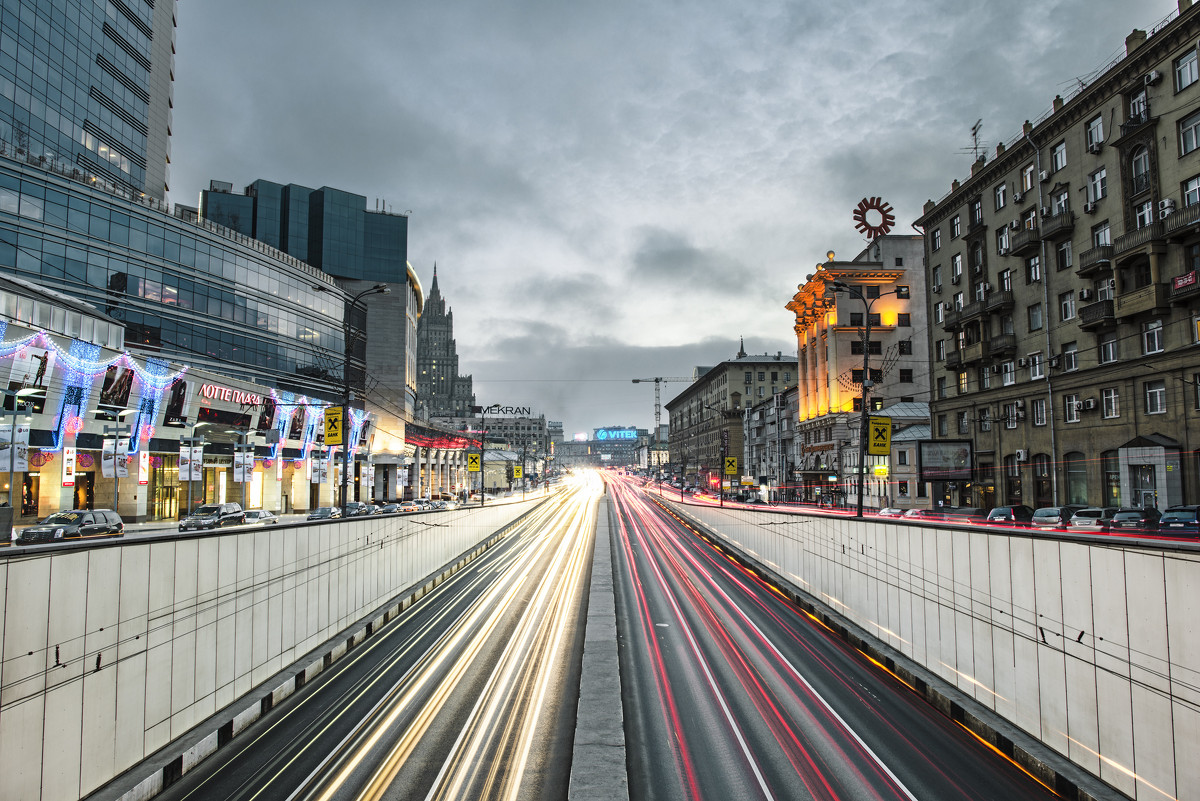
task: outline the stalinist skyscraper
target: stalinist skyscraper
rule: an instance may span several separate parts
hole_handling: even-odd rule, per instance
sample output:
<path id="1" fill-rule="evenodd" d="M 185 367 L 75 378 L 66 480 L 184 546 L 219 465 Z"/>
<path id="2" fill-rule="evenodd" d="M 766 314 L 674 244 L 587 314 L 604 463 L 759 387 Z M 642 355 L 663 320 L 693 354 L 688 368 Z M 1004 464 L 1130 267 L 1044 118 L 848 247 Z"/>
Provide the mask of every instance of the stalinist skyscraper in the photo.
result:
<path id="1" fill-rule="evenodd" d="M 472 377 L 459 375 L 459 359 L 453 334 L 453 311 L 448 309 L 439 289 L 436 263 L 432 283 L 417 328 L 417 408 L 427 411 L 429 417 L 470 417 L 475 402 Z"/>

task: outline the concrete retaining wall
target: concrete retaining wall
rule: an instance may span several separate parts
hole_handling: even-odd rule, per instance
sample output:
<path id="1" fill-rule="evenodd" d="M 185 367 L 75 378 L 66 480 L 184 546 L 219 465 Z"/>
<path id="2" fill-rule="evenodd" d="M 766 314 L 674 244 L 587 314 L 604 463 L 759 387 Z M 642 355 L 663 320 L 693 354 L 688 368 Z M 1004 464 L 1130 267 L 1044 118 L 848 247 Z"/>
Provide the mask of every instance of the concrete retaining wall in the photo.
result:
<path id="1" fill-rule="evenodd" d="M 365 616 L 414 591 L 423 591 L 427 578 L 492 536 L 543 499 L 455 511 L 237 531 L 205 536 L 116 541 L 101 547 L 45 549 L 40 553 L 13 551 L 0 554 L 0 787 L 5 798 L 51 801 L 80 798 L 176 739 Z M 185 766 L 195 763 L 217 746 L 209 737 L 184 754 Z M 286 682 L 268 693 L 281 698 L 292 691 Z"/>
<path id="2" fill-rule="evenodd" d="M 1195 753 L 1200 737 L 1200 548 L 1188 545 L 1168 549 L 1001 534 L 982 529 L 941 529 L 927 526 L 765 512 L 724 510 L 704 505 L 672 503 L 675 508 L 785 580 L 1120 791 L 1136 799 L 1200 799 L 1200 762 Z"/>

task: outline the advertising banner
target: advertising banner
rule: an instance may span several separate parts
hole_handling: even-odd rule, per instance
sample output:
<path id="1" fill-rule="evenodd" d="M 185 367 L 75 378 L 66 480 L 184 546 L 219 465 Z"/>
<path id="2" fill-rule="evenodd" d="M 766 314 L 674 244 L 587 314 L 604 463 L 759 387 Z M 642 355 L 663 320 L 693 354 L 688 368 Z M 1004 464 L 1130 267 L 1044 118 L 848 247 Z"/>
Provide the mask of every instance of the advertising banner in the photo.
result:
<path id="1" fill-rule="evenodd" d="M 28 444 L 30 427 L 28 423 L 19 423 L 15 426 L 4 426 L 0 433 L 0 472 L 7 473 L 11 459 L 14 472 L 25 472 L 29 470 L 28 458 L 29 454 L 29 448 Z M 10 442 L 10 437 L 14 438 L 15 442 Z"/>
<path id="2" fill-rule="evenodd" d="M 139 485 L 147 485 L 149 480 L 150 459 L 150 455 L 147 450 L 143 449 L 138 453 L 138 481 Z"/>
<path id="3" fill-rule="evenodd" d="M 101 475 L 105 478 L 114 478 L 114 466 L 115 440 L 109 439 L 105 439 L 102 444 L 101 463 Z"/>
<path id="4" fill-rule="evenodd" d="M 63 447 L 63 454 L 62 481 L 62 487 L 73 487 L 75 484 L 76 450 L 74 447 Z"/>
<path id="5" fill-rule="evenodd" d="M 20 403 L 29 405 L 34 413 L 42 413 L 46 399 L 46 390 L 53 375 L 57 355 L 55 351 L 36 347 L 27 347 L 18 351 L 13 357 L 11 370 L 7 386 L 10 391 L 16 392 L 23 389 L 40 389 L 44 392 L 21 397 Z M 4 408 L 12 411 L 18 401 L 12 397 L 5 397 Z"/>
<path id="6" fill-rule="evenodd" d="M 126 478 L 129 476 L 128 465 L 128 456 L 130 443 L 128 439 L 119 439 L 116 444 L 115 465 L 116 476 L 119 478 Z"/>
<path id="7" fill-rule="evenodd" d="M 171 385 L 167 398 L 164 419 L 164 425 L 178 425 L 187 423 L 191 404 L 193 382 L 180 378 Z"/>
<path id="8" fill-rule="evenodd" d="M 283 477 L 284 460 L 281 456 L 277 456 L 275 460 L 275 478 L 277 482 L 281 482 Z"/>
<path id="9" fill-rule="evenodd" d="M 191 475 L 190 480 L 195 481 L 203 480 L 203 446 L 193 446 L 191 449 Z"/>
<path id="10" fill-rule="evenodd" d="M 179 447 L 178 464 L 178 481 L 183 482 L 191 480 L 191 448 L 185 445 Z"/>

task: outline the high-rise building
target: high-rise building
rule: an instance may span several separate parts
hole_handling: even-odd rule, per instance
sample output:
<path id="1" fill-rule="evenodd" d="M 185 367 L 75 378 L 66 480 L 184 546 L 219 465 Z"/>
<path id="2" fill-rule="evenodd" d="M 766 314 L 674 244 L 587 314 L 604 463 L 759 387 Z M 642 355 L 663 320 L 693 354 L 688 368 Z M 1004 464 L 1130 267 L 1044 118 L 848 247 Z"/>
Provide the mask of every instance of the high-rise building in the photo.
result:
<path id="1" fill-rule="evenodd" d="M 176 1 L 112 3 L 100 0 L 63 0 L 55 4 L 33 0 L 12 0 L 0 6 L 0 140 L 6 154 L 94 177 L 101 183 L 163 201 L 168 188 Z"/>
<path id="2" fill-rule="evenodd" d="M 928 276 L 926 300 L 932 314 L 929 331 L 933 362 L 932 437 L 971 444 L 971 479 L 938 482 L 935 498 L 960 506 L 1091 504 L 1159 507 L 1200 501 L 1200 423 L 1200 110 L 1200 6 L 1180 0 L 1177 13 L 1151 31 L 1131 32 L 1120 57 L 1066 97 L 1055 97 L 1048 113 L 996 147 L 992 158 L 980 158 L 943 199 L 927 202 L 917 225 L 924 229 Z"/>
<path id="3" fill-rule="evenodd" d="M 437 269 L 435 264 L 429 295 L 417 327 L 416 372 L 416 387 L 418 402 L 428 417 L 461 418 L 470 416 L 475 402 L 472 376 L 459 375 L 459 358 L 453 332 L 453 311 L 447 307 L 438 285 Z"/>

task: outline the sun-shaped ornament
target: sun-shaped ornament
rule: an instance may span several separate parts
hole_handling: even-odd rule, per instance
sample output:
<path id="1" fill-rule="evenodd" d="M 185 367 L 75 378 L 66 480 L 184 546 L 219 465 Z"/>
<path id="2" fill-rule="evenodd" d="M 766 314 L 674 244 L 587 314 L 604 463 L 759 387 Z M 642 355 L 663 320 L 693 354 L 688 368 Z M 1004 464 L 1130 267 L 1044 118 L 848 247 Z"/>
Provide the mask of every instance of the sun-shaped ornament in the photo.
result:
<path id="1" fill-rule="evenodd" d="M 892 213 L 893 208 L 879 197 L 872 197 L 862 199 L 853 212 L 853 218 L 856 223 L 856 229 L 867 235 L 868 239 L 872 240 L 889 232 L 896 221 Z"/>

